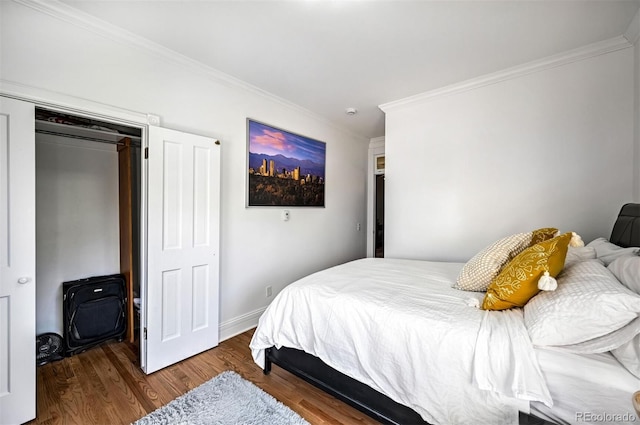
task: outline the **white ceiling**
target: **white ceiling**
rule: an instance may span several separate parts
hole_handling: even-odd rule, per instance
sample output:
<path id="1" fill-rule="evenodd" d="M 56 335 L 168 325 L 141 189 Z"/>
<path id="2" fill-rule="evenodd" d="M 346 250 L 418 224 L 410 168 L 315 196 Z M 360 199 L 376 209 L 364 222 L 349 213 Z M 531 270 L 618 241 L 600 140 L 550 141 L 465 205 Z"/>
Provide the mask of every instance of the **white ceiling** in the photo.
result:
<path id="1" fill-rule="evenodd" d="M 384 135 L 384 116 L 378 105 L 549 56 L 623 34 L 640 6 L 640 1 L 595 0 L 413 1 L 321 0 L 277 1 L 222 1 L 62 0 L 73 7 L 132 32 L 314 112 L 333 122 L 367 138 Z M 357 108 L 358 114 L 349 117 L 344 111 L 349 107 Z"/>

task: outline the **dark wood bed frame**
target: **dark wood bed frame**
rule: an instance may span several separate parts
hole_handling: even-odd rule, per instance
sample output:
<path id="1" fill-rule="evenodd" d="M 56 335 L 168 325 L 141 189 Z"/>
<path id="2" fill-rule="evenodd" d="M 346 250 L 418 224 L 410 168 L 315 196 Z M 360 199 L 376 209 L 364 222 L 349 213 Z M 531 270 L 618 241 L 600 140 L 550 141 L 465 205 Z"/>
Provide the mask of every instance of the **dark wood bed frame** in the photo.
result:
<path id="1" fill-rule="evenodd" d="M 408 407 L 398 403 L 368 386 L 354 379 L 335 370 L 316 357 L 300 350 L 284 347 L 278 348 L 272 347 L 265 351 L 265 362 L 264 373 L 269 374 L 273 363 L 352 406 L 382 423 L 398 425 L 428 425 L 418 413 Z M 610 242 L 623 247 L 640 246 L 640 204 L 625 204 L 621 209 L 612 231 Z M 520 413 L 520 425 L 529 425 L 550 424 L 541 418 Z"/>

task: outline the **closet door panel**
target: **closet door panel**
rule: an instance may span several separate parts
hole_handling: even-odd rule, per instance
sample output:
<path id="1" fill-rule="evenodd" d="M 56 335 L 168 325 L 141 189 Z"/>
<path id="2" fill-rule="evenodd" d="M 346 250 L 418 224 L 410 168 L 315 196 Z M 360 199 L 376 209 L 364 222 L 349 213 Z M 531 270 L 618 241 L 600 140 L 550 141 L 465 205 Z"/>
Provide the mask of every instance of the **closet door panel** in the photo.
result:
<path id="1" fill-rule="evenodd" d="M 147 331 L 145 372 L 150 373 L 218 345 L 219 285 L 219 262 L 218 258 L 219 236 L 220 149 L 213 139 L 150 126 L 149 133 L 148 177 L 148 263 L 147 286 Z"/>
<path id="2" fill-rule="evenodd" d="M 192 287 L 192 300 L 193 310 L 192 319 L 192 331 L 197 331 L 201 329 L 204 329 L 209 326 L 209 319 L 211 312 L 210 312 L 208 300 L 210 296 L 209 285 L 210 278 L 208 265 L 193 266 Z"/>
<path id="3" fill-rule="evenodd" d="M 35 304 L 35 111 L 34 104 L 0 97 L 0 424 L 24 423 L 36 417 Z"/>
<path id="4" fill-rule="evenodd" d="M 163 202 L 162 207 L 163 227 L 162 231 L 163 237 L 163 247 L 165 251 L 170 250 L 179 250 L 183 247 L 182 242 L 183 227 L 189 223 L 183 223 L 183 213 L 185 209 L 185 193 L 183 192 L 184 186 L 183 182 L 185 175 L 183 155 L 183 147 L 179 142 L 168 140 L 164 140 L 162 146 L 163 153 L 162 185 L 163 191 L 162 196 Z"/>

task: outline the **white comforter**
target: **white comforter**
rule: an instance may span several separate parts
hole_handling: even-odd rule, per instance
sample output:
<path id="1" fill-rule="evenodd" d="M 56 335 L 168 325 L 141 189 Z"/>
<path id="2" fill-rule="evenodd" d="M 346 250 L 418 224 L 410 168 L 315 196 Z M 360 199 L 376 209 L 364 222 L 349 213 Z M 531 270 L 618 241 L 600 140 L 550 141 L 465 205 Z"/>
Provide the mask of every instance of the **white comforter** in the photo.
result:
<path id="1" fill-rule="evenodd" d="M 286 287 L 273 301 L 262 316 L 250 345 L 255 363 L 264 368 L 264 349 L 276 345 L 299 349 L 316 356 L 335 369 L 368 385 L 398 402 L 414 409 L 427 421 L 433 424 L 517 424 L 519 410 L 529 413 L 529 400 L 552 404 L 519 309 L 508 312 L 486 312 L 469 305 L 471 297 L 480 300 L 483 294 L 459 291 L 451 287 L 463 264 L 389 259 L 362 259 L 331 268 L 308 276 Z"/>

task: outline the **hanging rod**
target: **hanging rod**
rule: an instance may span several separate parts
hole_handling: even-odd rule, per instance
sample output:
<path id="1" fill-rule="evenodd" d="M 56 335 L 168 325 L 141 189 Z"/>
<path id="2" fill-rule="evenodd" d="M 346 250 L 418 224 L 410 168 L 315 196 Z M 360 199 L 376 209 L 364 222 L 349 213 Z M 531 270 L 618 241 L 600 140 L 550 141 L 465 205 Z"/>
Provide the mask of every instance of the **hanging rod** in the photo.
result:
<path id="1" fill-rule="evenodd" d="M 110 140 L 92 137 L 84 135 L 77 135 L 41 129 L 36 128 L 35 132 L 41 134 L 51 135 L 56 136 L 91 141 L 116 145 L 124 145 L 124 143 L 119 140 Z M 131 146 L 136 147 L 141 147 L 140 137 L 135 136 L 123 135 L 114 133 L 113 136 L 114 137 L 120 136 L 121 140 L 127 138 L 131 139 Z"/>

